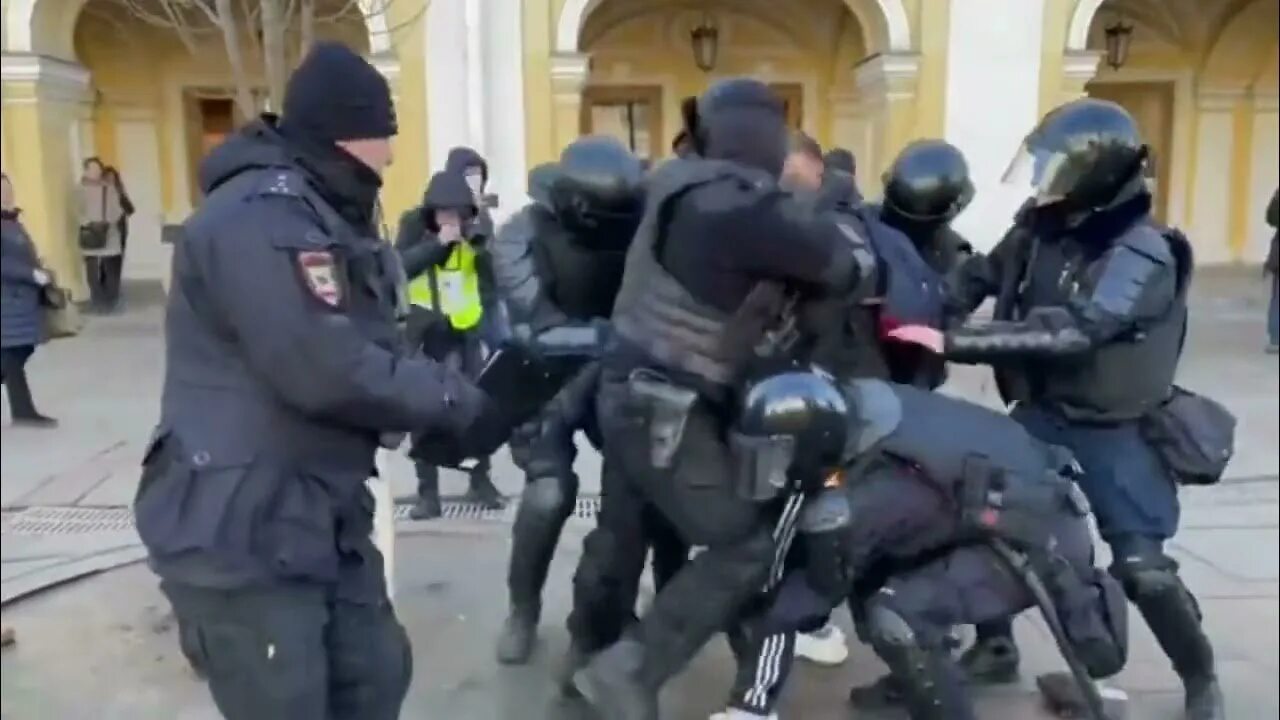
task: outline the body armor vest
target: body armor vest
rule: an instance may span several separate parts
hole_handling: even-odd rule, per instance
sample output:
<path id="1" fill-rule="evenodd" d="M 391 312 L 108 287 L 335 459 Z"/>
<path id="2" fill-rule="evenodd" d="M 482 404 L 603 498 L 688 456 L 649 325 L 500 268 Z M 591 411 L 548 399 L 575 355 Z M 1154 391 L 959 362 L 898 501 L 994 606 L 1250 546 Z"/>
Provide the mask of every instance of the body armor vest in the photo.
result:
<path id="1" fill-rule="evenodd" d="M 624 275 L 612 318 L 615 331 L 660 364 L 702 378 L 720 386 L 737 383 L 765 330 L 778 318 L 783 306 L 783 291 L 773 283 L 760 283 L 736 314 L 724 312 L 695 298 L 659 263 L 658 254 L 671 203 L 691 189 L 717 181 L 735 180 L 754 185 L 759 178 L 748 169 L 726 162 L 699 159 L 669 161 L 651 176 L 645 214 L 627 255 Z"/>

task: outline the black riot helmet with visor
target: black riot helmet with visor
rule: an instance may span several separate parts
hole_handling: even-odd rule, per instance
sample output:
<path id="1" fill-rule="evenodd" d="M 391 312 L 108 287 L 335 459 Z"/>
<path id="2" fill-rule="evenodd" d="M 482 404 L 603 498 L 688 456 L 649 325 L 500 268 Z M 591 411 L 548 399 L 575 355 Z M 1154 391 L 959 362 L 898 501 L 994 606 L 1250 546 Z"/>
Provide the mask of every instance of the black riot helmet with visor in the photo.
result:
<path id="1" fill-rule="evenodd" d="M 563 150 L 553 173 L 548 171 L 550 205 L 559 219 L 568 227 L 590 240 L 625 236 L 627 243 L 638 224 L 643 206 L 643 192 L 644 170 L 639 158 L 615 138 L 597 135 L 582 137 L 572 142 Z"/>
<path id="2" fill-rule="evenodd" d="M 736 466 L 753 470 L 740 479 L 751 491 L 746 494 L 762 499 L 789 486 L 810 492 L 822 487 L 842 465 L 849 425 L 849 401 L 840 390 L 833 378 L 820 370 L 792 368 L 773 374 L 748 384 L 739 399 L 738 414 L 731 437 Z"/>
<path id="3" fill-rule="evenodd" d="M 973 200 L 974 188 L 967 162 L 959 149 L 941 140 L 918 140 L 904 148 L 884 175 L 884 206 L 899 216 L 916 223 L 944 223 L 954 219 Z"/>
<path id="4" fill-rule="evenodd" d="M 1067 103 L 1051 111 L 1026 138 L 1002 178 L 1006 184 L 1027 191 L 1036 207 L 1056 206 L 1068 213 L 1087 213 L 1112 207 L 1147 190 L 1144 174 L 1149 148 L 1143 143 L 1135 121 L 1122 107 L 1112 102 L 1089 98 L 1084 98 Z"/>

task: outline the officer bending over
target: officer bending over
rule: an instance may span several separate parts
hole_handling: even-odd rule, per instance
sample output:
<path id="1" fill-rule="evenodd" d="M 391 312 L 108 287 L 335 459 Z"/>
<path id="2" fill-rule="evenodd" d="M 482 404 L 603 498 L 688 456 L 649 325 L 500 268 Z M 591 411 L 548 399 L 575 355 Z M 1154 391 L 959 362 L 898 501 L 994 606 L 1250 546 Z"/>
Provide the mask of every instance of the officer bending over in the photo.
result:
<path id="1" fill-rule="evenodd" d="M 491 303 L 485 303 L 485 276 L 491 276 L 485 236 L 479 208 L 463 168 L 434 174 L 425 191 L 422 204 L 402 215 L 395 246 L 410 281 L 407 288 L 410 307 L 406 325 L 407 340 L 429 357 L 475 377 L 483 366 L 486 353 L 480 329 Z M 412 518 L 422 520 L 440 517 L 439 469 L 427 461 L 415 460 L 419 500 L 411 510 Z M 484 457 L 470 470 L 467 499 L 491 510 L 503 507 L 503 499 L 490 478 L 490 458 Z"/>
<path id="2" fill-rule="evenodd" d="M 1224 718 L 1212 647 L 1203 629 L 1199 607 L 1162 546 L 1176 533 L 1180 505 L 1175 480 L 1143 433 L 1145 419 L 1169 399 L 1187 324 L 1186 292 L 1191 270 L 1190 245 L 1181 234 L 1155 225 L 1143 172 L 1148 152 L 1131 117 L 1117 104 L 1086 98 L 1056 108 L 1030 133 L 1005 179 L 1027 184 L 1033 197 L 1015 227 L 989 255 L 966 264 L 955 302 L 970 311 L 989 295 L 997 298 L 994 322 L 968 324 L 945 332 L 904 327 L 894 333 L 900 339 L 921 343 L 953 361 L 993 364 L 1005 401 L 1016 404 L 1011 414 L 1040 439 L 1070 448 L 1085 470 L 1078 482 L 1091 502 L 1100 532 L 1116 559 L 1111 567 L 1185 683 L 1187 718 L 1205 720 Z M 1018 656 L 1008 621 L 980 626 L 978 642 L 965 659 L 971 673 L 979 680 L 1007 681 L 1017 673 Z"/>
<path id="3" fill-rule="evenodd" d="M 760 356 L 789 348 L 790 333 L 778 330 L 777 320 L 787 315 L 789 287 L 804 293 L 846 293 L 857 283 L 856 263 L 846 235 L 853 231 L 789 198 L 776 184 L 788 149 L 783 105 L 764 84 L 746 79 L 720 81 L 682 110 L 698 157 L 667 161 L 649 176 L 645 214 L 629 252 L 621 289 L 612 316 L 615 341 L 604 357 L 599 410 L 607 463 L 621 474 L 615 492 L 605 493 L 597 534 L 632 533 L 644 508 L 652 504 L 688 545 L 705 547 L 658 592 L 649 611 L 619 641 L 597 655 L 574 677 L 575 685 L 604 716 L 621 720 L 657 718 L 658 690 L 716 633 L 726 628 L 764 584 L 774 560 L 772 511 L 779 489 L 768 492 L 736 477 L 725 432 L 731 419 L 730 396 Z M 585 549 L 582 562 L 599 568 L 634 567 L 636 562 L 594 555 L 634 545 L 606 540 Z"/>
<path id="4" fill-rule="evenodd" d="M 757 632 L 774 633 L 820 622 L 832 608 L 849 596 L 860 633 L 889 667 L 891 675 L 871 686 L 852 691 L 856 705 L 886 695 L 903 699 L 913 720 L 972 720 L 975 715 L 962 673 L 952 660 L 945 639 L 950 626 L 1003 617 L 1036 604 L 1024 575 L 1030 569 L 1050 596 L 1052 617 L 1061 621 L 1069 648 L 1092 677 L 1106 677 L 1122 669 L 1127 650 L 1124 595 L 1117 582 L 1093 566 L 1087 502 L 1072 480 L 1075 464 L 1067 451 L 1041 443 L 1008 417 L 969 402 L 877 380 L 854 380 L 839 387 L 823 374 L 793 371 L 762 380 L 744 393 L 737 431 L 752 437 L 790 436 L 794 443 L 788 479 L 812 490 L 799 519 L 799 567 L 785 579 Z M 772 709 L 791 664 L 778 642 L 763 645 L 759 677 L 766 680 L 734 703 L 741 710 L 764 718 Z M 829 474 L 844 467 L 842 482 Z"/>
<path id="5" fill-rule="evenodd" d="M 321 42 L 288 81 L 282 121 L 267 115 L 232 136 L 205 159 L 199 175 L 206 199 L 185 224 L 175 250 L 166 321 L 166 371 L 160 420 L 147 449 L 135 505 L 138 530 L 179 622 L 197 641 L 193 645 L 219 711 L 230 720 L 396 719 L 410 682 L 410 644 L 388 601 L 382 557 L 371 541 L 374 501 L 366 488 L 380 444 L 394 448 L 405 433 L 429 429 L 462 437 L 477 456 L 487 454 L 502 438 L 486 434 L 488 400 L 452 369 L 404 354 L 397 324 L 399 262 L 375 231 L 375 203 L 397 125 L 387 82 L 371 65 L 341 45 Z"/>

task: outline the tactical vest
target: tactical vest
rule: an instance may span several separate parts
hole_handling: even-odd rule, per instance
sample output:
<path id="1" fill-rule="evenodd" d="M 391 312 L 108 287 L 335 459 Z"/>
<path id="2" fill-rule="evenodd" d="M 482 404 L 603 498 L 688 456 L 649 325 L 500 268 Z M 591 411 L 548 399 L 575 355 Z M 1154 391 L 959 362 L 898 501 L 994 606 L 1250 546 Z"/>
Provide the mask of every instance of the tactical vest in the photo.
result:
<path id="1" fill-rule="evenodd" d="M 460 242 L 455 244 L 443 266 L 429 268 L 408 284 L 409 302 L 413 305 L 433 310 L 446 316 L 455 330 L 464 331 L 478 326 L 483 314 L 483 305 L 481 299 L 479 275 L 476 264 L 476 252 L 468 243 Z"/>
<path id="2" fill-rule="evenodd" d="M 697 376 L 719 386 L 737 383 L 765 330 L 777 319 L 782 303 L 782 290 L 773 283 L 760 283 L 739 311 L 730 315 L 693 297 L 660 263 L 657 255 L 671 204 L 693 188 L 719 181 L 735 181 L 755 186 L 760 176 L 732 163 L 700 159 L 674 160 L 664 164 L 651 178 L 645 213 L 628 253 L 621 288 L 616 299 L 612 321 L 615 332 L 662 365 Z"/>
<path id="3" fill-rule="evenodd" d="M 1048 403 L 1069 419 L 1096 422 L 1120 422 L 1140 418 L 1168 399 L 1187 330 L 1186 291 L 1190 281 L 1192 263 L 1189 241 L 1180 233 L 1139 222 L 1113 241 L 1116 245 L 1130 245 L 1136 253 L 1147 254 L 1149 242 L 1168 242 L 1176 262 L 1177 292 L 1166 312 L 1133 332 L 1114 338 L 1069 363 L 1011 362 L 998 373 L 1003 388 L 1009 388 L 1005 401 L 1022 400 Z M 1056 241 L 1057 249 L 1028 236 L 1028 255 L 1016 299 L 1000 310 L 1005 314 L 997 320 L 1020 319 L 1033 307 L 1065 305 L 1068 287 L 1085 295 L 1092 293 L 1104 269 L 1100 260 L 1080 261 L 1082 253 L 1072 245 L 1084 241 L 1068 238 Z M 1046 259 L 1049 251 L 1069 252 L 1071 258 L 1058 265 Z M 1034 272 L 1047 270 L 1045 282 L 1036 282 Z M 1069 282 L 1063 283 L 1058 274 L 1066 272 Z"/>
<path id="4" fill-rule="evenodd" d="M 588 248 L 576 240 L 572 234 L 557 223 L 539 217 L 534 220 L 538 223 L 537 240 L 533 245 L 535 262 L 547 296 L 556 307 L 571 319 L 579 321 L 610 317 L 621 285 L 626 259 L 626 249 L 610 250 Z M 619 248 L 625 247 L 625 243 L 618 243 Z"/>
<path id="5" fill-rule="evenodd" d="M 1048 542 L 1049 520 L 1066 511 L 1083 517 L 1087 512 L 1087 503 L 1070 478 L 1076 470 L 1075 460 L 1067 450 L 1040 442 L 1010 417 L 975 404 L 917 388 L 870 380 L 851 381 L 854 405 L 851 456 L 855 458 L 889 456 L 916 468 L 925 480 L 955 500 L 961 528 L 977 535 L 996 535 L 1023 547 L 1039 547 Z"/>

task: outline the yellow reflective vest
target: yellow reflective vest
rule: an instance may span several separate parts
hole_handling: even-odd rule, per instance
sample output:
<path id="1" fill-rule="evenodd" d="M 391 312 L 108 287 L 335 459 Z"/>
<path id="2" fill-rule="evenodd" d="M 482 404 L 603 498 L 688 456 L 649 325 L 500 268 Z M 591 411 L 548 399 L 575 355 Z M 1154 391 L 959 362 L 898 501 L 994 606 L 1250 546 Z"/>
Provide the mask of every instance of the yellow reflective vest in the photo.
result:
<path id="1" fill-rule="evenodd" d="M 408 286 L 409 302 L 413 305 L 440 312 L 449 318 L 451 326 L 457 331 L 469 330 L 479 324 L 483 313 L 475 251 L 467 242 L 457 242 L 445 262 L 439 266 L 433 266 L 412 280 Z"/>

